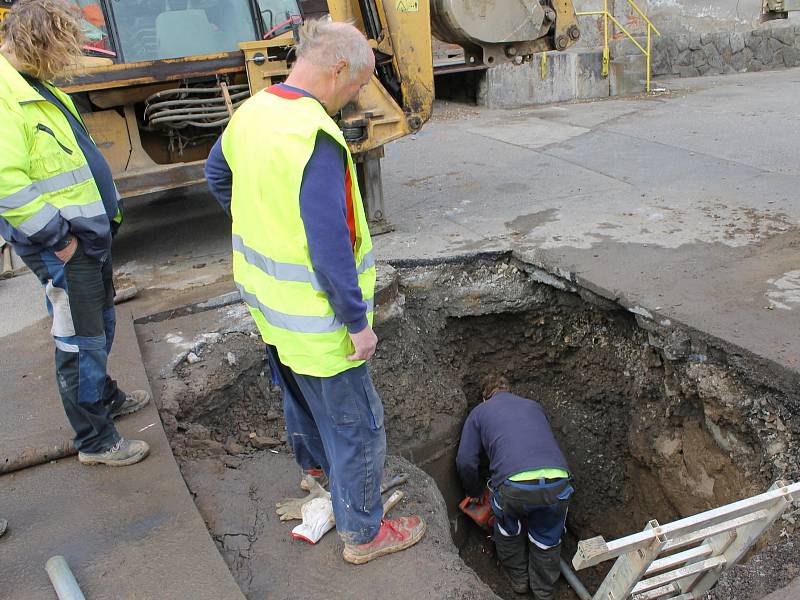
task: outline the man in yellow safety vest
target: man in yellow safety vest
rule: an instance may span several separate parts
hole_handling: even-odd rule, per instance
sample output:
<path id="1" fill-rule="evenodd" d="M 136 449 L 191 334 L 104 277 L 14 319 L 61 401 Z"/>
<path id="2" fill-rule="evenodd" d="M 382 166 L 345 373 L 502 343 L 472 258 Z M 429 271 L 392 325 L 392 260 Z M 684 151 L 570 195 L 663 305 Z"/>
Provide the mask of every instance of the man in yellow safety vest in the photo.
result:
<path id="1" fill-rule="evenodd" d="M 373 52 L 363 34 L 349 24 L 317 21 L 305 23 L 296 50 L 297 60 L 286 82 L 258 92 L 239 108 L 207 160 L 206 175 L 212 192 L 231 216 L 234 280 L 267 345 L 273 376 L 282 387 L 287 431 L 297 461 L 307 474 L 328 476 L 337 530 L 345 542 L 344 559 L 356 565 L 412 546 L 422 538 L 426 524 L 417 516 L 383 520 L 380 491 L 386 448 L 382 404 L 364 363 L 373 355 L 378 340 L 371 327 L 376 273 L 372 246 L 352 158 L 342 133 L 332 118 L 369 82 L 375 67 Z"/>

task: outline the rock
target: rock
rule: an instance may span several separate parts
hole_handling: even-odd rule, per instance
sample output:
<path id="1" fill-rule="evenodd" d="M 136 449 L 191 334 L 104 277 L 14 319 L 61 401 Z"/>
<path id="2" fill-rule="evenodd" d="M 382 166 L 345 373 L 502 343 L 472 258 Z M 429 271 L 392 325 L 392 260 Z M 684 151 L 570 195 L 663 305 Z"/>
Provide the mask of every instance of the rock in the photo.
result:
<path id="1" fill-rule="evenodd" d="M 228 363 L 230 366 L 234 366 L 237 364 L 237 360 L 235 354 L 232 352 L 228 352 L 226 355 L 226 359 Z"/>
<path id="2" fill-rule="evenodd" d="M 171 396 L 162 395 L 159 403 L 162 413 L 167 413 L 171 415 L 177 415 L 180 411 L 180 405 L 177 399 Z"/>
<path id="3" fill-rule="evenodd" d="M 262 450 L 277 447 L 275 446 L 280 446 L 282 442 L 279 440 L 271 437 L 263 436 L 259 436 L 257 435 L 253 437 L 250 437 L 249 441 L 252 446 L 257 449 Z"/>
<path id="4" fill-rule="evenodd" d="M 708 64 L 706 53 L 701 49 L 693 52 L 693 66 L 699 69 L 703 66 Z"/>
<path id="5" fill-rule="evenodd" d="M 783 49 L 783 55 L 784 63 L 786 67 L 794 67 L 800 65 L 800 51 L 796 48 L 792 47 L 788 47 Z"/>
<path id="6" fill-rule="evenodd" d="M 178 426 L 178 422 L 176 418 L 173 414 L 167 413 L 161 413 L 160 417 L 164 428 L 168 433 L 173 433 L 177 432 Z"/>
<path id="7" fill-rule="evenodd" d="M 653 74 L 658 75 L 663 75 L 671 72 L 671 65 L 667 50 L 664 47 L 654 50 L 651 60 L 651 69 Z"/>
<path id="8" fill-rule="evenodd" d="M 772 62 L 774 55 L 774 51 L 770 48 L 770 44 L 766 41 L 761 43 L 755 51 L 754 49 L 754 58 L 763 65 L 768 65 Z M 780 43 L 779 42 L 772 40 L 776 43 Z"/>
<path id="9" fill-rule="evenodd" d="M 700 38 L 702 47 L 703 46 L 705 46 L 709 44 L 713 43 L 714 38 L 714 34 L 710 32 L 705 32 L 707 33 L 701 33 Z"/>
<path id="10" fill-rule="evenodd" d="M 713 39 L 713 44 L 719 53 L 723 54 L 727 51 L 731 51 L 730 40 L 730 35 L 726 32 L 716 33 Z"/>
<path id="11" fill-rule="evenodd" d="M 708 44 L 703 47 L 703 51 L 705 52 L 709 67 L 721 69 L 724 63 L 721 56 L 719 52 L 714 44 Z"/>
<path id="12" fill-rule="evenodd" d="M 688 46 L 690 50 L 696 50 L 700 49 L 702 44 L 701 39 L 701 34 L 693 32 L 689 34 L 689 42 Z"/>
<path id="13" fill-rule="evenodd" d="M 186 358 L 186 361 L 190 364 L 194 364 L 200 361 L 201 360 L 199 356 L 193 352 L 189 352 Z"/>
<path id="14" fill-rule="evenodd" d="M 779 28 L 773 28 L 771 32 L 774 39 L 787 46 L 794 46 L 796 39 L 796 33 L 793 27 L 781 27 Z"/>
<path id="15" fill-rule="evenodd" d="M 685 34 L 680 34 L 675 37 L 675 43 L 678 51 L 682 52 L 689 49 L 689 36 Z"/>
<path id="16" fill-rule="evenodd" d="M 755 52 L 758 47 L 763 43 L 763 39 L 760 35 L 756 35 L 756 31 L 749 31 L 744 34 L 745 46 L 749 48 Z"/>
<path id="17" fill-rule="evenodd" d="M 245 453 L 245 447 L 236 441 L 235 438 L 230 438 L 225 442 L 224 448 L 227 453 L 231 455 L 237 455 Z"/>
<path id="18" fill-rule="evenodd" d="M 233 456 L 222 456 L 221 460 L 225 467 L 233 469 L 237 469 L 243 464 L 243 459 Z"/>
<path id="19" fill-rule="evenodd" d="M 201 440 L 210 438 L 210 431 L 204 426 L 198 423 L 192 423 L 188 428 L 186 433 L 186 437 Z"/>
<path id="20" fill-rule="evenodd" d="M 733 54 L 738 53 L 745 49 L 745 39 L 743 34 L 739 32 L 732 32 L 729 36 L 730 40 L 730 44 Z"/>
<path id="21" fill-rule="evenodd" d="M 269 409 L 267 413 L 266 418 L 267 420 L 272 421 L 277 420 L 281 418 L 282 413 L 274 409 Z"/>
<path id="22" fill-rule="evenodd" d="M 209 455 L 219 455 L 226 454 L 222 444 L 212 439 L 204 439 L 190 438 L 186 440 L 186 446 L 193 449 L 197 450 Z"/>
<path id="23" fill-rule="evenodd" d="M 683 50 L 678 56 L 675 60 L 675 65 L 686 66 L 692 66 L 693 59 L 692 55 L 693 53 L 689 50 Z"/>

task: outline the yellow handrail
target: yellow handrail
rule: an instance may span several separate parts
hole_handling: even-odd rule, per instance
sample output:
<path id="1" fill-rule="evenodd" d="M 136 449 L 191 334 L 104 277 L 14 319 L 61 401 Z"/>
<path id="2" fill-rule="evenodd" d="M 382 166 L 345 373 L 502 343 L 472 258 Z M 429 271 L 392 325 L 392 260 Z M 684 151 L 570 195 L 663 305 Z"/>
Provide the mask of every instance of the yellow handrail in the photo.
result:
<path id="1" fill-rule="evenodd" d="M 583 16 L 602 16 L 604 24 L 604 39 L 602 73 L 602 77 L 607 77 L 609 72 L 609 62 L 610 58 L 609 43 L 609 29 L 608 24 L 609 20 L 620 30 L 624 33 L 627 37 L 646 57 L 646 91 L 650 93 L 651 73 L 651 56 L 652 52 L 651 39 L 651 33 L 654 32 L 660 37 L 661 35 L 658 29 L 654 26 L 652 22 L 638 6 L 633 0 L 626 0 L 629 5 L 643 18 L 647 25 L 647 45 L 646 50 L 633 36 L 608 10 L 608 0 L 603 0 L 603 10 L 594 11 L 576 12 L 576 15 Z"/>

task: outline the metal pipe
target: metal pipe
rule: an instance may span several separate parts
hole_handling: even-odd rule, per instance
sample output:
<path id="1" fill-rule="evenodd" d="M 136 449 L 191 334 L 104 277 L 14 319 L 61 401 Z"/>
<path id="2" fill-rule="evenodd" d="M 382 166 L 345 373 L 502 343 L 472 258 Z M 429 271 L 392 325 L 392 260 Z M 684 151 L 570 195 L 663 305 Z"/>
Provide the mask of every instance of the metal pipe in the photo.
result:
<path id="1" fill-rule="evenodd" d="M 60 555 L 49 558 L 46 563 L 45 568 L 59 600 L 85 600 L 85 596 L 80 589 L 77 582 L 64 557 Z"/>
<path id="2" fill-rule="evenodd" d="M 567 582 L 573 589 L 581 600 L 592 600 L 592 597 L 589 593 L 576 574 L 564 559 L 560 557 L 560 569 L 562 574 Z"/>
<path id="3" fill-rule="evenodd" d="M 26 447 L 16 453 L 16 455 L 6 457 L 0 461 L 0 475 L 35 466 L 76 454 L 77 452 L 71 440 L 64 440 L 47 446 L 35 447 Z"/>

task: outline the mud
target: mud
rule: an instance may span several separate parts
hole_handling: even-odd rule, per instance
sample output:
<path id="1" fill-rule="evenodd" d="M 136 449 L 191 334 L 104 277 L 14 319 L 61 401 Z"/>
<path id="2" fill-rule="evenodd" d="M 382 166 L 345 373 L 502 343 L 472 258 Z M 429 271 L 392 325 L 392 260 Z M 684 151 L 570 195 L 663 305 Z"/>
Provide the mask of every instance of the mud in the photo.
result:
<path id="1" fill-rule="evenodd" d="M 454 540 L 465 560 L 503 597 L 512 597 L 498 575 L 490 546 L 452 510 L 461 493 L 451 462 L 464 417 L 479 400 L 478 385 L 484 373 L 501 372 L 508 377 L 515 392 L 541 402 L 574 472 L 576 492 L 571 507 L 566 548 L 571 553 L 577 540 L 602 535 L 608 539 L 640 531 L 651 518 L 666 522 L 764 491 L 775 479 L 799 479 L 800 424 L 797 374 L 769 372 L 769 366 L 736 352 L 697 331 L 691 331 L 639 310 L 629 311 L 570 283 L 504 256 L 462 264 L 396 265 L 400 288 L 377 309 L 376 330 L 382 342 L 370 367 L 385 404 L 389 451 L 404 456 L 433 476 L 447 503 L 437 502 L 444 520 L 447 506 Z M 246 473 L 255 487 L 268 472 L 241 467 L 262 459 L 266 447 L 286 454 L 279 391 L 271 385 L 262 344 L 246 326 L 220 327 L 220 335 L 209 340 L 206 328 L 186 344 L 197 359 L 165 370 L 165 355 L 152 350 L 151 373 L 158 373 L 162 416 L 175 452 L 213 534 L 216 510 L 223 510 L 226 486 L 209 487 L 197 468 Z M 785 584 L 798 567 L 796 523 L 791 515 L 778 522 L 766 539 L 774 544 L 723 578 L 718 598 L 756 598 Z M 250 544 L 244 553 L 228 552 L 224 536 L 218 542 L 235 575 L 269 559 Z M 140 334 L 153 348 L 164 344 L 169 324 L 140 326 Z M 599 583 L 606 569 L 579 573 L 591 591 Z M 764 581 L 766 565 L 773 565 L 776 574 Z M 204 508 L 203 497 L 214 497 L 216 503 Z M 194 314 L 197 327 L 209 320 Z M 442 547 L 453 548 L 448 535 Z M 558 598 L 572 597 L 564 588 Z"/>

